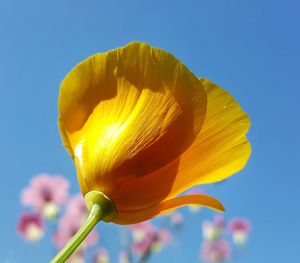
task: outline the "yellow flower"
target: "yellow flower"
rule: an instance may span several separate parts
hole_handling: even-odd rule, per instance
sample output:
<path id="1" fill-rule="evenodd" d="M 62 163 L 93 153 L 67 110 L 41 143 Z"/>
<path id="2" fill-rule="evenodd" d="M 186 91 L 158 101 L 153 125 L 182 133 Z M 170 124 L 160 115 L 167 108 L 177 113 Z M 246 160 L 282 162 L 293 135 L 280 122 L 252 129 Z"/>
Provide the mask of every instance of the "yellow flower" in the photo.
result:
<path id="1" fill-rule="evenodd" d="M 68 74 L 62 83 L 59 98 L 59 125 L 64 144 L 74 160 L 81 190 L 84 196 L 93 191 L 101 192 L 112 201 L 117 211 L 116 215 L 109 219 L 115 223 L 124 224 L 137 223 L 187 204 L 198 204 L 222 211 L 224 207 L 214 198 L 204 195 L 177 196 L 182 192 L 197 184 L 213 183 L 223 180 L 243 168 L 247 161 L 251 151 L 246 135 L 250 123 L 248 117 L 230 94 L 208 80 L 196 77 L 179 61 L 170 54 L 166 52 L 143 43 L 133 42 L 124 47 L 90 57 L 79 64 Z"/>

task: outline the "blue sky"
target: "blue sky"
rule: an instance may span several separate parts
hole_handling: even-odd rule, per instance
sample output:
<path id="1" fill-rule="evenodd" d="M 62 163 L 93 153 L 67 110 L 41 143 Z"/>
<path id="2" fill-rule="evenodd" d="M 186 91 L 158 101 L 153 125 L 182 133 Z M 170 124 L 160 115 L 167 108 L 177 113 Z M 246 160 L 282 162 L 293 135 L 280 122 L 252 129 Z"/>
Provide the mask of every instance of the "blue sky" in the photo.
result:
<path id="1" fill-rule="evenodd" d="M 73 193 L 78 191 L 74 167 L 69 157 L 62 146 L 57 127 L 57 98 L 60 82 L 72 67 L 88 56 L 120 46 L 134 40 L 143 41 L 171 52 L 185 64 L 195 74 L 212 80 L 232 93 L 250 116 L 253 124 L 248 136 L 253 148 L 253 153 L 247 167 L 240 173 L 221 185 L 208 187 L 209 191 L 223 202 L 227 209 L 226 217 L 243 216 L 251 218 L 254 229 L 248 249 L 248 256 L 235 262 L 259 263 L 264 262 L 280 263 L 300 261 L 299 249 L 300 241 L 300 214 L 299 210 L 300 190 L 299 168 L 300 130 L 299 116 L 300 82 L 300 35 L 299 0 L 253 0 L 249 1 L 229 0 L 146 1 L 142 0 L 113 1 L 92 0 L 88 1 L 66 0 L 39 1 L 34 0 L 0 0 L 0 88 L 1 92 L 0 115 L 1 122 L 0 143 L 1 184 L 0 203 L 2 209 L 0 223 L 0 255 L 3 262 L 32 262 L 33 254 L 40 263 L 52 253 L 47 242 L 33 247 L 25 244 L 15 232 L 15 223 L 21 208 L 19 200 L 21 190 L 35 173 L 46 172 L 63 174 L 71 180 Z M 152 262 L 160 262 L 172 258 L 172 262 L 197 262 L 201 219 L 212 217 L 212 212 L 206 211 L 199 217 L 191 217 L 182 234 L 181 247 L 169 248 Z M 104 232 L 108 230 L 101 226 Z"/>

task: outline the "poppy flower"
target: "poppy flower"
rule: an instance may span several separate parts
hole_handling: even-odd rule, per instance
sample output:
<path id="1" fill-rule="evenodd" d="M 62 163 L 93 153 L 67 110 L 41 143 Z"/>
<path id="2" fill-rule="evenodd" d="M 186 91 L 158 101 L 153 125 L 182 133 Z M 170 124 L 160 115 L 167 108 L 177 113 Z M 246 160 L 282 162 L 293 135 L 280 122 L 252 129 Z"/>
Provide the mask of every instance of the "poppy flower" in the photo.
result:
<path id="1" fill-rule="evenodd" d="M 230 94 L 208 80 L 196 77 L 182 63 L 169 53 L 142 43 L 134 42 L 122 47 L 104 53 L 93 55 L 79 64 L 67 74 L 61 85 L 59 97 L 59 125 L 63 143 L 73 159 L 77 170 L 78 179 L 82 193 L 85 197 L 90 208 L 98 193 L 102 194 L 110 200 L 115 208 L 115 214 L 103 219 L 120 224 L 133 224 L 149 219 L 184 205 L 195 204 L 206 206 L 219 211 L 223 210 L 222 204 L 215 199 L 206 195 L 197 195 L 177 196 L 196 184 L 216 183 L 237 172 L 244 167 L 250 154 L 250 145 L 245 137 L 250 124 L 248 116 Z"/>

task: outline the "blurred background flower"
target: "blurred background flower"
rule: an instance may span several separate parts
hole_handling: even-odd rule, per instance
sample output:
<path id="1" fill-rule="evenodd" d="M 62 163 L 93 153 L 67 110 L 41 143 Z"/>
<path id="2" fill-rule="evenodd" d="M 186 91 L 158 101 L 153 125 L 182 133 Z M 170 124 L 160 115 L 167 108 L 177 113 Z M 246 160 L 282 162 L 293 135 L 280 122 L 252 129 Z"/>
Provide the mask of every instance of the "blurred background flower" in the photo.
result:
<path id="1" fill-rule="evenodd" d="M 232 235 L 233 241 L 236 245 L 243 245 L 247 242 L 249 234 L 251 229 L 251 226 L 250 221 L 244 218 L 234 218 L 229 222 L 228 229 L 229 233 L 233 234 Z"/>
<path id="2" fill-rule="evenodd" d="M 58 215 L 60 210 L 60 206 L 64 204 L 68 197 L 69 182 L 62 176 L 59 175 L 51 176 L 47 174 L 39 174 L 31 179 L 30 185 L 22 191 L 21 196 L 21 203 L 26 206 L 30 206 L 42 214 L 41 215 L 47 219 L 55 219 Z"/>
<path id="3" fill-rule="evenodd" d="M 44 224 L 40 214 L 39 214 L 35 212 L 22 212 L 20 216 L 19 220 L 17 224 L 17 229 L 18 231 L 23 237 L 24 238 L 29 241 L 35 241 L 39 240 L 43 237 L 45 229 L 44 228 Z"/>

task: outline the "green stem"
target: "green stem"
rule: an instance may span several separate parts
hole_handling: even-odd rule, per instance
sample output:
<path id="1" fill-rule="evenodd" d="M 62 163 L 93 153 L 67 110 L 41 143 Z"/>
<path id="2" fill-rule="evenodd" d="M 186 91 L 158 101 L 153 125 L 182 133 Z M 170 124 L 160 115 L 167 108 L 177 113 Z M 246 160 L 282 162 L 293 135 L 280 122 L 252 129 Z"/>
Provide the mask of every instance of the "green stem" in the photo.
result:
<path id="1" fill-rule="evenodd" d="M 93 204 L 88 217 L 84 224 L 81 227 L 78 231 L 63 249 L 52 259 L 51 263 L 62 263 L 66 261 L 73 253 L 83 241 L 90 232 L 102 218 L 106 216 L 106 212 L 105 209 L 102 209 L 99 204 Z"/>

